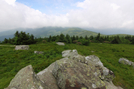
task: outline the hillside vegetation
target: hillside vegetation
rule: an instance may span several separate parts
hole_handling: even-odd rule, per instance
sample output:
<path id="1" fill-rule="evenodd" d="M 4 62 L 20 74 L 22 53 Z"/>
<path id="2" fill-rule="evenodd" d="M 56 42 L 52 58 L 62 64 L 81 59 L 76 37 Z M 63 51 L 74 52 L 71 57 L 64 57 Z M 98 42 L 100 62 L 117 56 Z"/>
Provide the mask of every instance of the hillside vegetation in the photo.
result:
<path id="1" fill-rule="evenodd" d="M 24 31 L 27 33 L 33 34 L 35 37 L 49 37 L 51 34 L 51 36 L 60 35 L 61 33 L 65 35 L 65 34 L 69 34 L 70 36 L 75 35 L 79 36 L 83 36 L 83 37 L 87 35 L 88 36 L 92 36 L 90 35 L 96 36 L 98 33 L 90 31 L 89 31 L 79 28 L 71 27 L 73 28 L 69 27 L 71 28 L 67 27 L 64 28 L 60 27 L 42 27 L 44 28 L 29 29 L 18 29 L 12 30 L 1 32 L 0 33 L 0 41 L 4 40 L 4 38 L 8 38 L 6 39 L 11 38 L 12 38 L 14 33 L 17 31 L 21 31 L 19 30 Z"/>
<path id="2" fill-rule="evenodd" d="M 28 28 L 22 29 L 22 28 L 11 30 L 0 32 L 0 41 L 3 41 L 5 37 L 6 38 L 13 38 L 14 33 L 17 31 L 26 31 L 24 32 L 32 34 L 36 37 L 40 37 L 44 38 L 45 37 L 49 37 L 50 35 L 53 36 L 60 35 L 61 33 L 65 35 L 68 34 L 71 36 L 75 35 L 76 36 L 80 36 L 85 37 L 87 35 L 88 37 L 93 36 L 97 36 L 98 33 L 97 32 L 89 31 L 90 30 L 94 30 L 92 29 L 85 30 L 84 28 L 72 27 L 63 27 L 65 28 L 61 27 L 43 27 L 41 28 L 35 28 L 37 29 Z M 129 35 L 127 34 L 115 34 L 113 35 L 108 35 L 108 36 L 113 37 L 111 36 L 115 36 L 119 35 L 117 36 L 122 37 Z M 101 34 L 99 35 L 103 36 L 107 36 L 107 35 Z"/>
<path id="3" fill-rule="evenodd" d="M 115 85 L 118 85 L 124 88 L 125 89 L 134 89 L 134 84 L 133 86 L 134 80 L 134 71 L 133 67 L 127 65 L 119 64 L 118 62 L 119 58 L 123 57 L 129 59 L 129 60 L 134 62 L 134 54 L 133 56 L 134 49 L 134 45 L 128 44 L 112 44 L 102 43 L 104 44 L 96 43 L 91 43 L 90 46 L 86 46 L 74 44 L 67 44 L 64 46 L 60 46 L 55 44 L 55 42 L 49 42 L 45 43 L 31 44 L 29 50 L 15 50 L 15 47 L 5 46 L 0 46 L 0 89 L 2 89 L 8 86 L 11 80 L 16 74 L 20 69 L 28 65 L 32 64 L 33 67 L 35 72 L 37 73 L 42 70 L 49 66 L 52 63 L 62 58 L 61 53 L 64 50 L 71 49 L 77 49 L 78 53 L 82 55 L 88 56 L 89 55 L 94 55 L 98 56 L 104 65 L 105 66 L 114 72 L 115 76 L 116 76 L 113 82 L 114 82 Z M 35 49 L 37 51 L 43 51 L 44 53 L 43 55 L 39 54 L 40 55 L 34 54 Z M 95 52 L 90 52 L 93 51 Z"/>
<path id="4" fill-rule="evenodd" d="M 34 38 L 34 35 L 27 33 L 21 31 L 21 32 L 16 31 L 13 38 L 11 39 L 6 39 L 0 44 L 3 45 L 10 45 L 8 46 L 0 46 L 0 89 L 2 89 L 8 86 L 11 80 L 21 68 L 31 64 L 33 67 L 36 73 L 37 73 L 42 70 L 49 66 L 50 64 L 62 58 L 61 53 L 63 51 L 69 49 L 75 49 L 77 50 L 79 54 L 87 56 L 90 55 L 94 55 L 98 56 L 104 65 L 105 66 L 114 72 L 115 76 L 116 76 L 114 80 L 113 81 L 115 85 L 119 85 L 125 89 L 134 89 L 134 68 L 130 66 L 121 64 L 118 63 L 119 58 L 123 58 L 122 57 L 126 58 L 131 61 L 134 62 L 134 36 L 127 36 L 123 37 L 115 36 L 110 37 L 108 36 L 101 36 L 99 32 L 96 37 L 92 36 L 88 37 L 88 36 L 83 37 L 81 36 L 73 36 L 61 34 L 56 36 L 51 36 L 44 38 Z M 11 44 L 18 45 L 30 45 L 30 49 L 28 50 L 15 50 L 15 46 L 11 46 Z M 67 45 L 64 46 L 60 46 L 55 43 L 59 41 L 63 42 Z M 43 55 L 39 54 L 40 55 L 34 54 L 34 51 L 43 51 L 44 53 Z"/>

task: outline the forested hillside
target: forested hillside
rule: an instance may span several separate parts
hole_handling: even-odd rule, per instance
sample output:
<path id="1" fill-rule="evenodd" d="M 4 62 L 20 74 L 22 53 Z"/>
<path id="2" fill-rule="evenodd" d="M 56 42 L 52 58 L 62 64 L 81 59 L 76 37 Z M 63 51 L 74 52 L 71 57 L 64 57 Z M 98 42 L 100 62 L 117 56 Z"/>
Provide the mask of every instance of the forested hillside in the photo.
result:
<path id="1" fill-rule="evenodd" d="M 26 31 L 24 32 L 32 34 L 36 37 L 49 37 L 50 35 L 53 36 L 60 35 L 61 33 L 65 35 L 68 34 L 71 36 L 75 35 L 76 36 L 83 36 L 83 37 L 87 35 L 88 37 L 92 35 L 95 36 L 98 34 L 98 33 L 90 31 L 89 31 L 79 28 L 71 27 L 73 28 L 66 27 L 62 28 L 64 27 L 42 27 L 44 28 L 29 29 L 20 29 L 10 30 L 8 31 L 0 32 L 0 41 L 3 41 L 5 37 L 6 38 L 9 39 L 7 38 L 12 38 L 13 36 L 16 31 Z"/>

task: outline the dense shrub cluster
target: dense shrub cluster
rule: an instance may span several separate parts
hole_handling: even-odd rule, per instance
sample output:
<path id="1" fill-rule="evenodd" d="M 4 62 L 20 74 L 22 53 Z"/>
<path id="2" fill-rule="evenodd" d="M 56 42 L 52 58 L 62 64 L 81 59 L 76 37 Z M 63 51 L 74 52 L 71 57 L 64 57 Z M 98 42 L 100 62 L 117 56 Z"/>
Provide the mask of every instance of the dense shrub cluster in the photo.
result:
<path id="1" fill-rule="evenodd" d="M 15 34 L 14 33 L 14 38 L 10 39 L 12 38 L 6 39 L 6 37 L 2 43 L 8 43 L 16 45 L 25 45 L 32 44 L 36 43 L 34 36 L 31 34 L 30 36 L 28 32 L 27 35 L 25 32 L 21 31 L 20 34 L 17 30 Z"/>

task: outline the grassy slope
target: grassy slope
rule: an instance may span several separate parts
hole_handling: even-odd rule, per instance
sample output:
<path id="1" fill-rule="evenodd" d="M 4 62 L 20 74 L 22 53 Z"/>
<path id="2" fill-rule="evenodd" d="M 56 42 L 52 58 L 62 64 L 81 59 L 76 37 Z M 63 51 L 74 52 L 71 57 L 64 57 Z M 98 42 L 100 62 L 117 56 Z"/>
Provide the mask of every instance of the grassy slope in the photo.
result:
<path id="1" fill-rule="evenodd" d="M 62 31 L 63 34 L 69 34 L 71 36 L 76 35 L 74 36 L 78 35 L 76 36 L 81 36 L 85 37 L 86 35 L 89 36 L 94 35 L 92 36 L 97 36 L 98 34 L 98 33 L 90 31 L 84 30 L 85 29 L 75 28 L 69 28 L 67 29 Z"/>
<path id="2" fill-rule="evenodd" d="M 48 66 L 53 62 L 62 58 L 61 56 L 61 52 L 64 50 L 69 49 L 77 49 L 79 54 L 87 56 L 88 55 L 94 55 L 98 56 L 105 66 L 110 69 L 114 72 L 116 77 L 113 81 L 115 85 L 119 85 L 125 89 L 134 89 L 134 84 L 133 86 L 134 80 L 134 70 L 131 66 L 123 65 L 118 63 L 119 58 L 124 57 L 134 62 L 134 45 L 124 44 L 107 44 L 91 43 L 91 45 L 89 46 L 84 46 L 72 44 L 68 44 L 65 46 L 59 46 L 54 43 L 48 43 L 44 44 L 41 43 L 37 44 L 30 45 L 30 49 L 28 50 L 17 50 L 19 51 L 14 50 L 14 47 L 4 46 L 0 46 L 0 89 L 2 89 L 8 86 L 11 80 L 20 69 L 30 64 L 33 66 L 35 72 L 37 73 L 42 70 L 46 68 Z M 45 55 L 38 55 L 34 54 L 34 52 L 35 50 L 40 51 L 44 51 L 45 53 Z M 93 53 L 90 51 L 94 51 Z"/>
<path id="3" fill-rule="evenodd" d="M 90 31 L 85 30 L 80 28 L 59 28 L 61 29 L 56 28 L 53 28 L 49 29 L 42 29 L 42 31 L 40 33 L 39 32 L 37 36 L 46 37 L 44 36 L 49 37 L 49 35 L 53 36 L 56 35 L 60 35 L 61 33 L 65 34 L 69 34 L 70 36 L 77 35 L 77 36 L 81 36 L 85 37 L 87 34 L 87 36 L 91 36 L 91 35 L 95 36 L 99 33 L 97 33 Z"/>

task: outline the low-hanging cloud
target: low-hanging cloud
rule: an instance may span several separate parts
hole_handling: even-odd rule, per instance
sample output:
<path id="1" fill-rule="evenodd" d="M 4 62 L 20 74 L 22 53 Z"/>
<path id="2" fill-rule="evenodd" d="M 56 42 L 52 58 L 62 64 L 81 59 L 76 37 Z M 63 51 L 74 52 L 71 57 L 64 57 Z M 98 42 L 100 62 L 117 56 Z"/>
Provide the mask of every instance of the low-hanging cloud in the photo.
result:
<path id="1" fill-rule="evenodd" d="M 29 7 L 23 4 L 16 2 L 16 0 L 0 0 L 0 31 L 9 30 L 7 29 L 24 28 L 37 28 L 47 26 L 52 26 L 71 27 L 82 27 L 102 29 L 113 28 L 121 28 L 134 29 L 134 4 L 133 6 L 134 0 L 86 0 L 82 2 L 79 2 L 75 3 L 75 6 L 79 8 L 77 9 L 72 9 L 68 12 L 66 14 L 56 15 L 48 15 L 39 11 Z M 128 30 L 131 31 L 133 30 Z"/>

